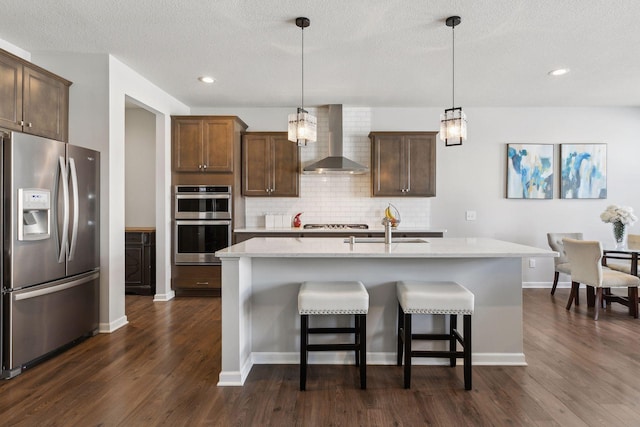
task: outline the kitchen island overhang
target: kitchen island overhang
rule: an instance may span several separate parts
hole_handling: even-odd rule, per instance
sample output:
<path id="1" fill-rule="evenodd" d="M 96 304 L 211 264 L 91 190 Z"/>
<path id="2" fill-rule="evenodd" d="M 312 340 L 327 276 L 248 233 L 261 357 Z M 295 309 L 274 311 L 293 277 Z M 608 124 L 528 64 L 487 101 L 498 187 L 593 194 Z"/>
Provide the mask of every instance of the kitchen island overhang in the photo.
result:
<path id="1" fill-rule="evenodd" d="M 395 364 L 397 308 L 395 282 L 399 280 L 455 280 L 475 294 L 475 312 L 473 318 L 473 363 L 477 365 L 526 365 L 523 349 L 522 320 L 522 258 L 537 257 L 555 257 L 557 253 L 549 250 L 486 238 L 427 238 L 427 243 L 345 243 L 344 238 L 255 238 L 216 252 L 222 261 L 222 365 L 218 386 L 242 385 L 254 364 L 299 364 L 299 340 L 300 322 L 297 310 L 297 295 L 300 283 L 306 280 L 361 280 L 370 294 L 370 306 L 367 320 L 368 342 L 367 357 L 370 364 Z M 354 363 L 347 353 L 323 353 L 310 358 L 310 363 Z M 443 330 L 445 325 L 443 316 L 421 316 L 416 326 L 422 330 Z M 344 319 L 329 316 L 317 320 L 321 322 L 338 323 Z M 421 361 L 419 363 L 440 363 L 439 360 Z"/>

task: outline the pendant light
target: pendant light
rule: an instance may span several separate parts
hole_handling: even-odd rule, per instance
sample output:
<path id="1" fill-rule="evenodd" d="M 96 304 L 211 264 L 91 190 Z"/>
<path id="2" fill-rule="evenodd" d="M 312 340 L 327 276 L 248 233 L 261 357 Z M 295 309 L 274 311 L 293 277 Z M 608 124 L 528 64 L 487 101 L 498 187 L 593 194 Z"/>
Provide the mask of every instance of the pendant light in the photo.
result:
<path id="1" fill-rule="evenodd" d="M 446 19 L 446 25 L 452 28 L 452 108 L 446 109 L 441 116 L 440 129 L 440 139 L 445 142 L 445 146 L 452 146 L 461 145 L 467 138 L 467 125 L 466 116 L 461 107 L 455 107 L 455 36 L 454 31 L 455 27 L 461 23 L 461 18 L 458 16 L 451 16 Z"/>
<path id="2" fill-rule="evenodd" d="M 302 38 L 302 85 L 301 106 L 297 109 L 297 113 L 289 114 L 288 119 L 288 141 L 297 142 L 297 146 L 306 146 L 308 142 L 315 142 L 317 138 L 317 121 L 316 117 L 308 113 L 304 108 L 304 29 L 310 25 L 310 20 L 305 17 L 298 17 L 295 22 L 297 27 L 301 28 Z"/>

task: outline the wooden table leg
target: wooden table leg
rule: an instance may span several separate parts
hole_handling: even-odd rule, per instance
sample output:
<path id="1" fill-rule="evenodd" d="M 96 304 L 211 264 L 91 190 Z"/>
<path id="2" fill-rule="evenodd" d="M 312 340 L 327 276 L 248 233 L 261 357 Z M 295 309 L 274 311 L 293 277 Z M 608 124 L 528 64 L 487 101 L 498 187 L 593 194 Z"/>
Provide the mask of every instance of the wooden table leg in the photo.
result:
<path id="1" fill-rule="evenodd" d="M 632 316 L 637 319 L 638 317 L 638 288 L 636 287 L 629 287 L 628 290 L 628 296 L 629 302 L 628 300 L 629 308 L 629 315 Z"/>
<path id="2" fill-rule="evenodd" d="M 594 287 L 592 286 L 586 286 L 587 302 L 587 306 L 590 307 L 594 307 L 595 305 L 595 296 Z"/>

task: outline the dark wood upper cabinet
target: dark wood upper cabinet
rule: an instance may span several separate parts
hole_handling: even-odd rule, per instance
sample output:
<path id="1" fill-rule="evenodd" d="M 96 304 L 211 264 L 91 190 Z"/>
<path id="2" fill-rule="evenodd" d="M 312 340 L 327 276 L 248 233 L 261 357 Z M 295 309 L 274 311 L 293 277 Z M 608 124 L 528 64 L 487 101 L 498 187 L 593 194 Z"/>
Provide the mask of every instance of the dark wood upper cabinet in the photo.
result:
<path id="1" fill-rule="evenodd" d="M 287 132 L 250 132 L 243 135 L 242 144 L 242 194 L 246 196 L 299 197 L 299 150 L 298 145 L 287 140 Z"/>
<path id="2" fill-rule="evenodd" d="M 0 126 L 7 129 L 21 131 L 22 127 L 21 123 L 22 119 L 22 63 L 14 58 L 0 54 Z"/>
<path id="3" fill-rule="evenodd" d="M 173 168 L 175 172 L 233 173 L 234 157 L 235 125 L 239 118 L 230 116 L 173 116 L 172 120 L 173 140 Z M 247 124 L 241 123 L 243 130 Z"/>
<path id="4" fill-rule="evenodd" d="M 369 136 L 372 144 L 372 193 L 374 197 L 431 197 L 436 195 L 436 138 L 437 132 L 371 132 Z"/>
<path id="5" fill-rule="evenodd" d="M 0 127 L 62 141 L 68 141 L 68 124 L 69 90 L 70 82 L 8 53 L 0 49 Z"/>

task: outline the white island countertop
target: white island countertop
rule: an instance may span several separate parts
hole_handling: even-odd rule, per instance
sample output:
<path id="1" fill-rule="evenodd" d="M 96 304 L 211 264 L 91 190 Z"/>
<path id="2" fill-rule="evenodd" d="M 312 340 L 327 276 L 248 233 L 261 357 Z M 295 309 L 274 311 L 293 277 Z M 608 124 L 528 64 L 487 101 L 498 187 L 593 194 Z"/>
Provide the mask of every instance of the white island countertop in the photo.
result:
<path id="1" fill-rule="evenodd" d="M 558 254 L 553 251 L 509 242 L 486 238 L 423 238 L 427 243 L 413 243 L 393 242 L 389 245 L 380 242 L 372 243 L 345 243 L 345 238 L 253 238 L 216 252 L 216 256 L 220 258 L 249 257 L 319 258 L 324 257 L 385 258 L 466 258 L 511 257 L 517 258 L 528 257 L 554 257 Z"/>
<path id="2" fill-rule="evenodd" d="M 397 280 L 449 280 L 458 282 L 474 293 L 473 338 L 473 365 L 526 366 L 523 342 L 522 311 L 522 258 L 558 256 L 555 251 L 487 238 L 422 238 L 426 243 L 350 243 L 339 237 L 255 237 L 216 252 L 222 263 L 222 364 L 218 386 L 242 386 L 254 364 L 294 364 L 299 362 L 300 317 L 297 310 L 297 295 L 301 283 L 308 280 L 329 281 L 359 280 L 364 284 L 369 295 L 366 356 L 369 364 L 396 365 L 397 302 L 396 285 Z M 420 316 L 415 321 L 416 329 L 426 333 L 441 333 L 446 329 L 443 316 Z M 353 361 L 353 355 L 345 352 L 322 352 L 310 355 L 309 362 L 327 364 Z M 345 322 L 344 316 L 316 316 L 320 326 Z M 430 343 L 432 349 L 444 349 L 445 343 Z M 436 360 L 430 363 L 449 363 Z"/>
<path id="3" fill-rule="evenodd" d="M 271 233 L 294 234 L 331 234 L 335 233 L 346 234 L 352 234 L 356 235 L 371 233 L 384 233 L 384 229 L 381 224 L 380 226 L 375 226 L 365 229 L 342 229 L 320 228 L 287 227 L 281 228 L 251 227 L 234 229 L 233 233 Z M 403 233 L 422 233 L 426 234 L 433 233 L 446 233 L 446 229 L 411 228 L 410 228 L 401 226 L 394 230 L 394 232 L 402 234 Z"/>

